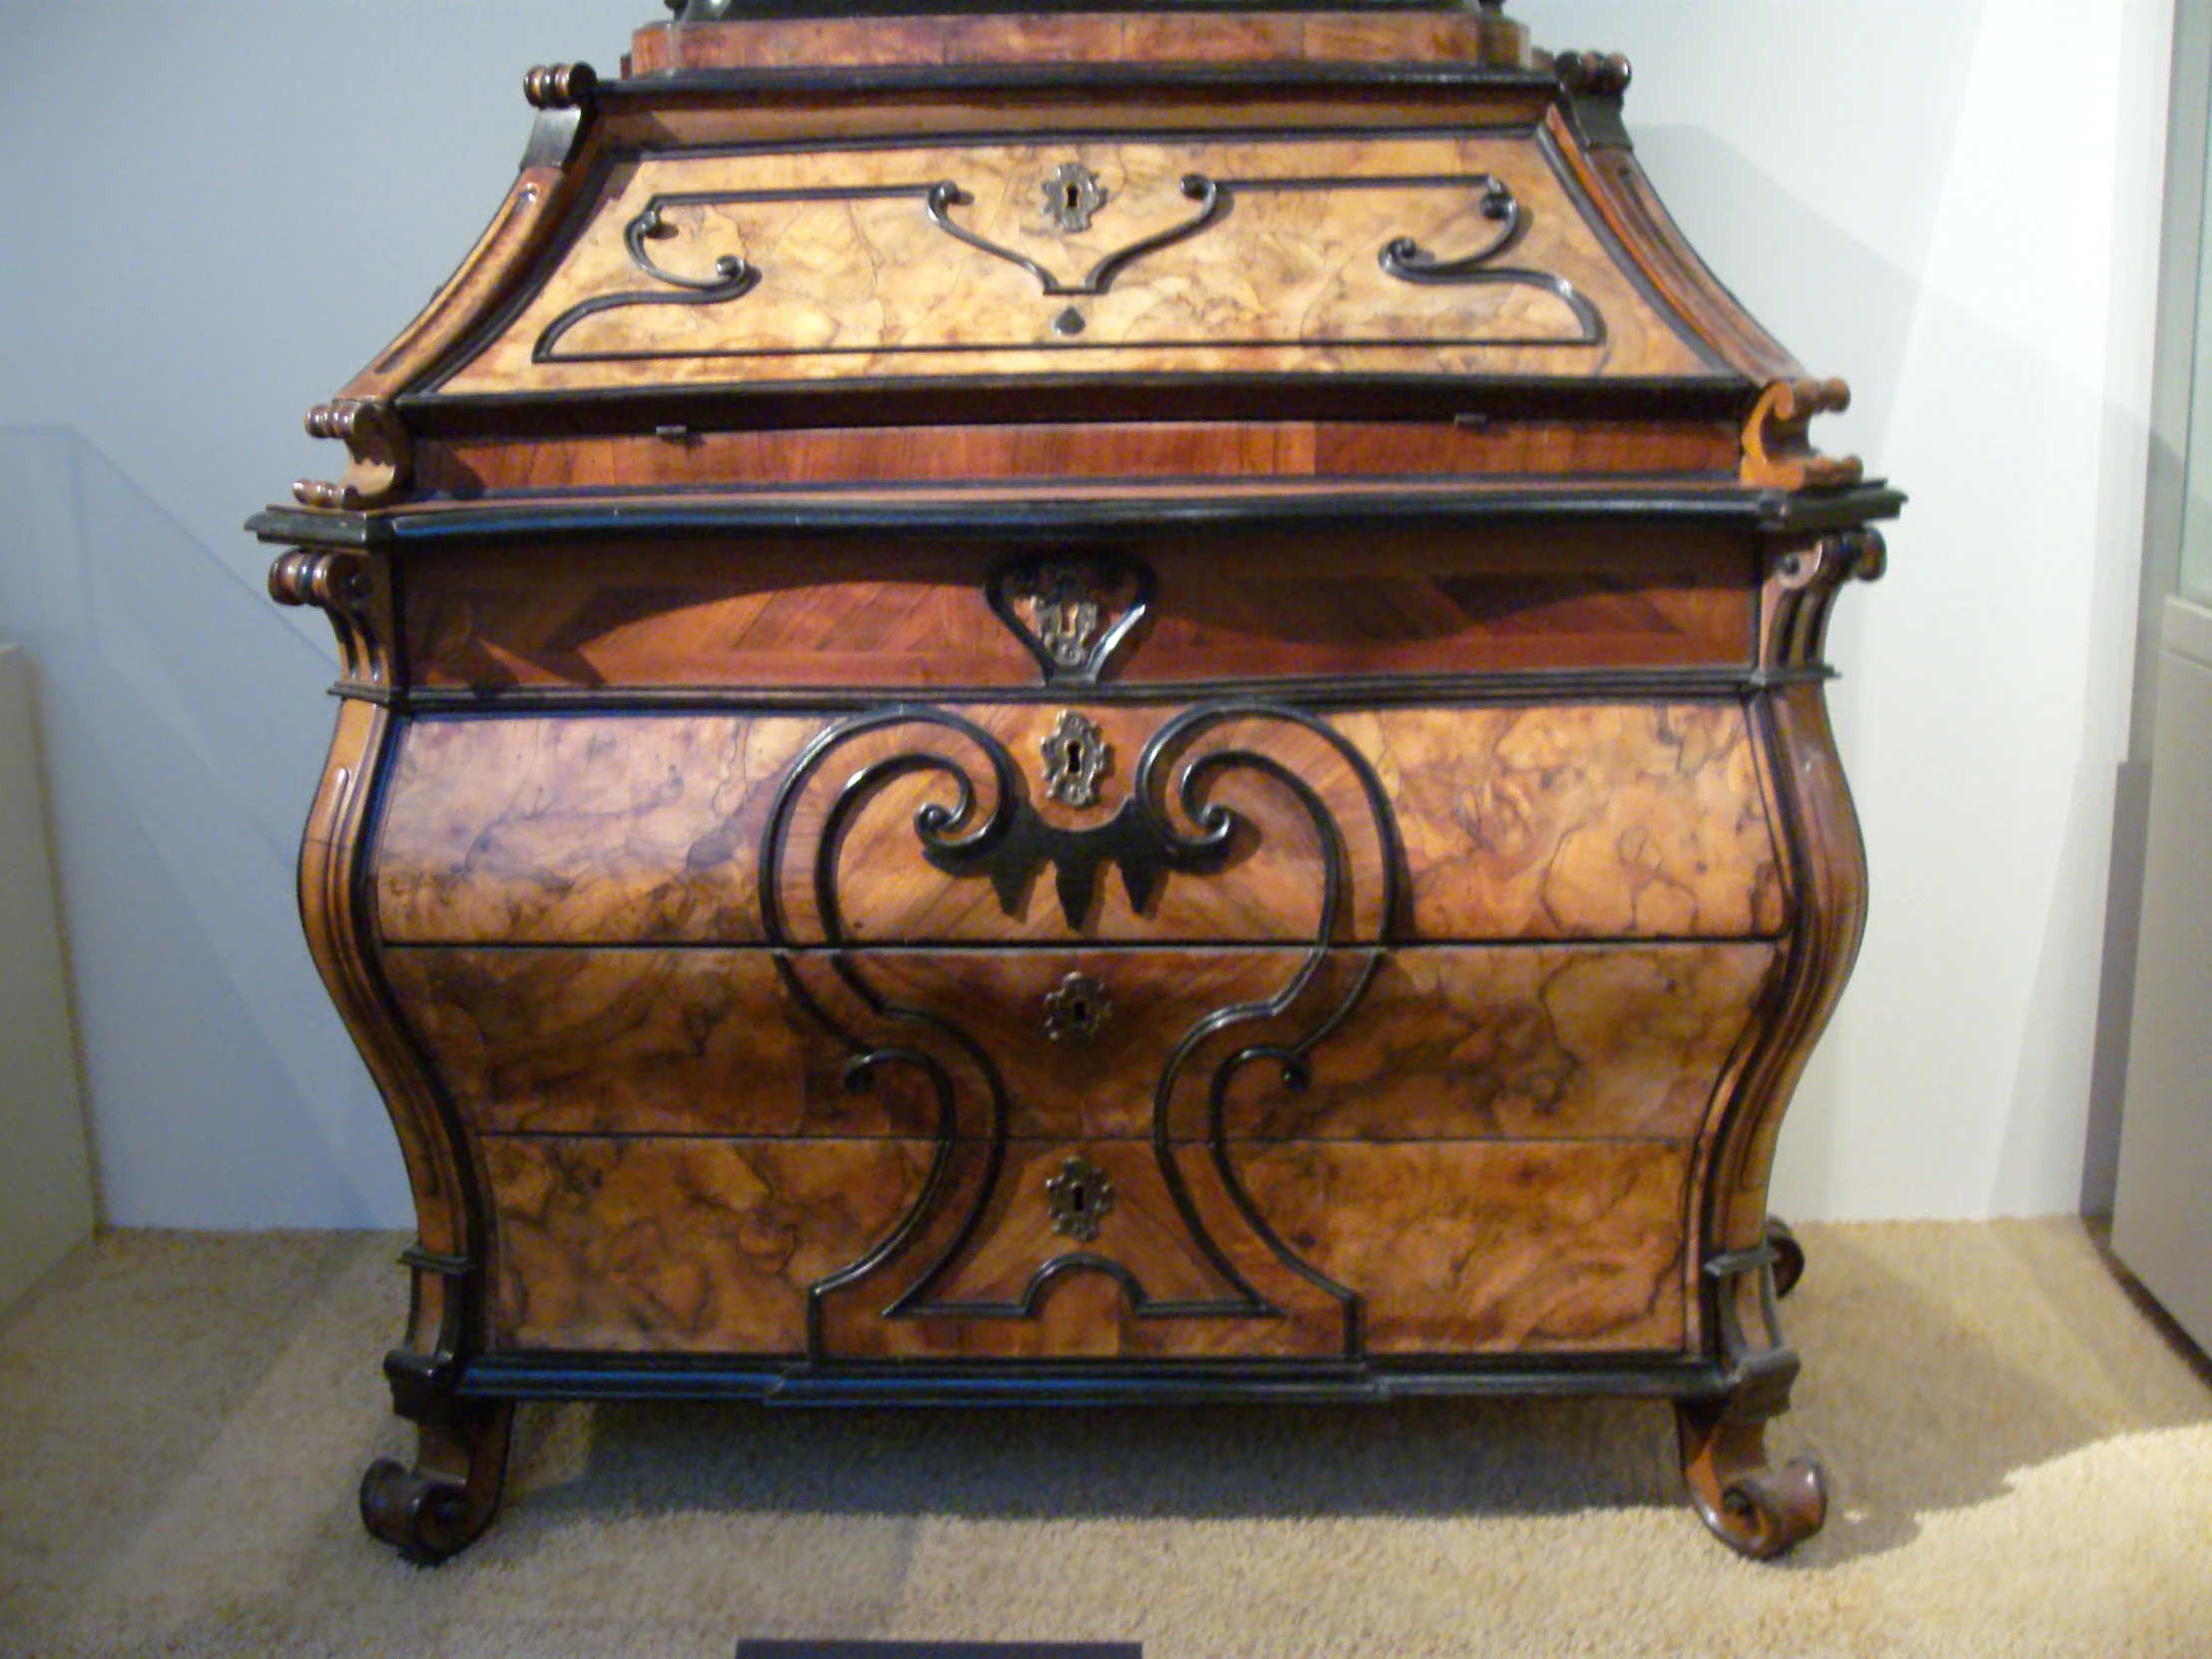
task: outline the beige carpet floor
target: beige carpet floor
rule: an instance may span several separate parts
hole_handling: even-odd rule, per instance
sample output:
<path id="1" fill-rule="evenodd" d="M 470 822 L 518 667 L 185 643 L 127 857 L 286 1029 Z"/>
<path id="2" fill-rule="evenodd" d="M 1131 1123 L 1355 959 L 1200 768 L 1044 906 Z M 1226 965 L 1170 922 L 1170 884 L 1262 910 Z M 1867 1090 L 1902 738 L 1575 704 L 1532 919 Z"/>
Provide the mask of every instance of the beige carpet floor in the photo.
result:
<path id="1" fill-rule="evenodd" d="M 1781 1565 L 1745 1564 L 1714 1544 L 1680 1499 L 1666 1409 L 1635 1402 L 1486 1402 L 1337 1410 L 1230 1408 L 957 1413 L 544 1405 L 524 1412 L 505 1514 L 468 1554 L 437 1570 L 409 1569 L 359 1529 L 351 1494 L 368 1458 L 407 1449 L 377 1375 L 403 1300 L 390 1236 L 115 1234 L 71 1261 L 0 1328 L 0 1653 L 42 1655 L 730 1655 L 740 1635 L 1142 1640 L 1148 1659 L 1457 1655 L 2212 1655 L 2212 1376 L 2131 1297 L 2081 1226 L 2055 1223 L 1807 1228 L 1812 1268 L 1787 1313 L 1808 1368 L 1777 1442 L 1826 1459 L 1837 1497 L 1827 1531 Z"/>

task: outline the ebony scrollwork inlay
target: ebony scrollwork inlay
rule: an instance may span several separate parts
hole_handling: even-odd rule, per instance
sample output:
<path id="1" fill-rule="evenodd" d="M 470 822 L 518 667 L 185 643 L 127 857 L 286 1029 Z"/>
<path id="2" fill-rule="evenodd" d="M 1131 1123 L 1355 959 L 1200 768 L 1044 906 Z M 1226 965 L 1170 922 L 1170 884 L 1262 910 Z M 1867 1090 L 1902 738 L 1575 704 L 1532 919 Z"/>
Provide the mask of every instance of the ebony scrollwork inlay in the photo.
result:
<path id="1" fill-rule="evenodd" d="M 1279 704 L 1224 702 L 1196 705 L 1165 721 L 1143 745 L 1122 804 L 1105 823 L 1076 830 L 1045 822 L 1026 794 L 1021 770 L 996 736 L 950 710 L 898 705 L 851 717 L 823 730 L 795 764 L 771 809 L 762 854 L 763 931 L 799 1001 L 847 1044 L 856 1081 L 884 1063 L 918 1065 L 938 1089 L 942 1129 L 931 1180 L 892 1239 L 867 1259 L 814 1288 L 810 1307 L 882 1276 L 867 1294 L 885 1317 L 1033 1319 L 1043 1288 L 1065 1271 L 1099 1271 L 1121 1284 L 1135 1318 L 1279 1317 L 1287 1306 L 1335 1308 L 1347 1354 L 1358 1351 L 1357 1297 L 1299 1259 L 1254 1206 L 1228 1153 L 1226 1116 L 1232 1080 L 1248 1066 L 1273 1066 L 1289 1088 L 1306 1086 L 1315 1048 L 1354 1014 L 1381 963 L 1400 903 L 1396 830 L 1382 786 L 1360 751 L 1323 719 Z M 1154 1300 L 1126 1264 L 1090 1253 L 1041 1259 L 1026 1294 L 1009 1300 L 960 1300 L 951 1292 L 1004 1170 L 1010 1106 L 999 1064 L 952 1018 L 897 1003 L 869 986 L 869 951 L 854 945 L 840 907 L 838 871 L 846 834 L 890 783 L 922 776 L 940 785 L 911 815 L 912 845 L 921 862 L 952 878 L 985 878 L 1007 917 L 1025 914 L 1028 887 L 1049 863 L 1070 933 L 1091 927 L 1099 877 L 1113 865 L 1137 915 L 1149 914 L 1169 878 L 1221 879 L 1236 848 L 1277 832 L 1284 804 L 1303 820 L 1321 895 L 1315 932 L 1301 963 L 1273 994 L 1211 1011 L 1160 1057 L 1153 1143 L 1160 1179 L 1184 1236 L 1218 1276 L 1219 1290 L 1204 1300 Z M 1111 1012 L 1104 986 L 1077 971 L 1048 994 L 1045 1036 L 1076 1044 L 1095 1034 Z M 1062 1170 L 1059 1232 L 1087 1245 L 1110 1202 L 1110 1185 Z M 910 1043 L 872 1037 L 832 1012 L 831 996 L 864 1009 L 865 1021 L 914 1032 Z M 810 903 L 821 944 L 802 947 L 791 921 L 794 901 Z M 954 1076 L 981 1078 L 989 1127 L 975 1122 L 976 1088 Z M 1250 780 L 1224 800 L 1232 775 Z M 811 832 L 812 854 L 793 858 Z"/>
<path id="2" fill-rule="evenodd" d="M 1039 282 L 1042 294 L 1048 297 L 1094 296 L 1106 293 L 1119 273 L 1145 256 L 1190 238 L 1214 224 L 1227 209 L 1229 199 L 1220 184 L 1196 172 L 1180 180 L 1181 195 L 1197 205 L 1195 214 L 1163 230 L 1131 243 L 1097 261 L 1083 277 L 1067 282 L 1034 260 L 968 230 L 951 217 L 950 209 L 973 201 L 952 180 L 933 185 L 925 195 L 925 209 L 932 223 L 960 242 L 1024 270 Z"/>
<path id="3" fill-rule="evenodd" d="M 917 201 L 927 222 L 948 238 L 1030 275 L 1043 298 L 1097 298 L 1130 267 L 1220 225 L 1240 196 L 1387 191 L 1480 192 L 1480 212 L 1501 229 L 1483 248 L 1451 258 L 1430 253 L 1411 233 L 1389 239 L 1378 254 L 1381 268 L 1392 277 L 1412 283 L 1523 286 L 1551 293 L 1565 304 L 1576 320 L 1572 334 L 1541 331 L 1509 337 L 1455 336 L 1430 342 L 1465 347 L 1530 345 L 1591 346 L 1604 341 L 1605 325 L 1596 307 L 1566 279 L 1548 273 L 1493 264 L 1524 231 L 1528 216 L 1504 182 L 1488 174 L 1216 179 L 1196 171 L 1179 179 L 1176 191 L 1194 207 L 1188 214 L 1101 257 L 1080 276 L 1068 276 L 962 223 L 955 211 L 973 206 L 977 198 L 952 179 L 898 184 L 655 195 L 624 230 L 631 263 L 660 286 L 592 295 L 567 308 L 541 331 L 531 351 L 534 362 L 644 360 L 723 354 L 712 344 L 597 351 L 558 350 L 565 335 L 585 318 L 616 308 L 656 305 L 716 305 L 740 299 L 766 278 L 762 268 L 739 253 L 718 254 L 705 275 L 686 275 L 661 263 L 646 244 L 675 234 L 671 210 Z M 1108 194 L 1088 170 L 1068 162 L 1043 183 L 1046 219 L 1066 234 L 1089 230 L 1109 208 Z M 1064 345 L 1086 330 L 1086 317 L 1069 305 L 1046 322 Z M 864 345 L 823 345 L 823 351 L 891 355 L 934 347 L 879 341 Z M 1154 349 L 1280 342 L 1201 339 L 1146 341 Z M 1337 345 L 1404 343 L 1388 337 L 1332 340 Z M 1030 348 L 1034 337 L 1001 342 L 1005 349 Z"/>
<path id="4" fill-rule="evenodd" d="M 1552 293 L 1575 315 L 1583 344 L 1601 343 L 1605 337 L 1604 321 L 1595 306 L 1566 279 L 1550 273 L 1491 264 L 1519 241 L 1527 226 L 1523 210 L 1505 183 L 1484 174 L 1467 182 L 1482 187 L 1479 210 L 1483 218 L 1499 225 L 1499 230 L 1484 246 L 1453 259 L 1442 259 L 1421 246 L 1412 236 L 1400 236 L 1386 243 L 1377 258 L 1383 273 L 1401 281 L 1420 284 L 1501 285 L 1533 287 Z"/>

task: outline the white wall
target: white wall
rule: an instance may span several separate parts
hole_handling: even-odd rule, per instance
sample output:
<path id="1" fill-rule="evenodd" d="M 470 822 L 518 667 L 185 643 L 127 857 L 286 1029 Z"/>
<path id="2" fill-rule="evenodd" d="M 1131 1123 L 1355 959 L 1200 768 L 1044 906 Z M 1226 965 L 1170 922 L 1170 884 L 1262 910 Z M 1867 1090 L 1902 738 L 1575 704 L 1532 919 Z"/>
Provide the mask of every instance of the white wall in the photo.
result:
<path id="1" fill-rule="evenodd" d="M 185 6 L 166 0 L 10 0 L 0 36 L 0 628 L 38 651 L 95 1135 L 111 1220 L 188 1225 L 403 1223 L 407 1206 L 387 1125 L 308 966 L 291 909 L 290 856 L 327 731 L 330 652 L 316 622 L 261 598 L 265 553 L 235 528 L 246 512 L 335 463 L 298 433 L 298 417 L 386 340 L 468 247 L 509 179 L 527 127 L 519 71 L 581 56 L 610 71 L 647 0 L 323 0 Z M 1798 1218 L 2070 1212 L 2081 1187 L 2115 770 L 2124 751 L 2138 561 L 2170 0 L 1859 0 L 1847 7 L 1760 0 L 1518 0 L 1542 43 L 1625 49 L 1637 65 L 1628 110 L 1645 166 L 1714 267 L 1815 372 L 1850 377 L 1859 401 L 1821 432 L 1912 492 L 1885 583 L 1850 595 L 1837 629 L 1835 708 L 1874 862 L 1874 915 L 1856 982 L 1786 1130 L 1777 1205 Z"/>

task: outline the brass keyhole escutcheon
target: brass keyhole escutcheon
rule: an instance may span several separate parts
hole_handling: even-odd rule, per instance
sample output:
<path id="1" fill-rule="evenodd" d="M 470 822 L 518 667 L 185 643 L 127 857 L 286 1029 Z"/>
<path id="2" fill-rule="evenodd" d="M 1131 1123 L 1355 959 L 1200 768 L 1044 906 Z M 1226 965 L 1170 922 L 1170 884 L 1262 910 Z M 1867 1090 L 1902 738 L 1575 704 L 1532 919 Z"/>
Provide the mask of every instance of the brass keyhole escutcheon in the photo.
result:
<path id="1" fill-rule="evenodd" d="M 1099 1237 L 1105 1217 L 1115 1209 L 1116 1193 L 1106 1173 L 1081 1155 L 1070 1155 L 1045 1185 L 1045 1196 L 1055 1232 L 1086 1244 Z"/>
<path id="2" fill-rule="evenodd" d="M 1112 1004 L 1103 985 L 1092 976 L 1079 972 L 1070 972 L 1045 999 L 1044 1033 L 1051 1042 L 1077 1046 L 1086 1045 L 1097 1035 L 1112 1012 Z"/>
<path id="3" fill-rule="evenodd" d="M 1054 728 L 1041 742 L 1046 796 L 1069 807 L 1086 808 L 1099 804 L 1099 784 L 1111 766 L 1112 748 L 1094 722 L 1074 711 L 1065 711 Z"/>
<path id="4" fill-rule="evenodd" d="M 1079 163 L 1069 162 L 1061 165 L 1043 184 L 1044 213 L 1047 220 L 1063 233 L 1076 234 L 1089 230 L 1092 217 L 1106 202 L 1108 193 L 1093 174 Z"/>

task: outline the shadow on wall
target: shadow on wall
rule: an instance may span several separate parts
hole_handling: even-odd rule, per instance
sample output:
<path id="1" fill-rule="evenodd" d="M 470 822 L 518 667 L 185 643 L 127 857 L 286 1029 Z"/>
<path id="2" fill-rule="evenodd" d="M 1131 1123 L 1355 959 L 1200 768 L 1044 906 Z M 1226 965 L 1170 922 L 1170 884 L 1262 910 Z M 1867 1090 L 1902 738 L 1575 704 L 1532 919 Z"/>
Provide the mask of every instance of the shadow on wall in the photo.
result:
<path id="1" fill-rule="evenodd" d="M 394 1225 L 410 1215 L 402 1172 L 369 1081 L 313 971 L 297 924 L 293 869 L 300 825 L 328 743 L 332 707 L 307 693 L 334 677 L 333 657 L 193 537 L 97 449 L 69 428 L 0 428 L 0 631 L 25 645 L 37 665 L 62 899 L 107 1221 L 122 1225 Z"/>

